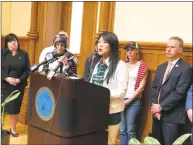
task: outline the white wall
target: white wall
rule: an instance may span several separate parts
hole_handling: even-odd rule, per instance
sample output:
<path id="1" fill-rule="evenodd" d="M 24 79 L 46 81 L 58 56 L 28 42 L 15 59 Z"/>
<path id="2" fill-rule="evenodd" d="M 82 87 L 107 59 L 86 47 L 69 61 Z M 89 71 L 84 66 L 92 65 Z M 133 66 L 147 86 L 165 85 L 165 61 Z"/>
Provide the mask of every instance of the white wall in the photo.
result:
<path id="1" fill-rule="evenodd" d="M 167 41 L 169 37 L 175 35 L 180 37 L 184 39 L 185 43 L 192 43 L 192 2 L 116 2 L 115 16 L 114 31 L 118 36 L 121 41 L 127 40 L 142 41 L 146 41 L 163 42 Z"/>
<path id="2" fill-rule="evenodd" d="M 83 13 L 83 2 L 72 2 L 72 14 L 71 27 L 70 44 L 70 50 L 74 53 L 80 53 L 81 38 L 82 26 L 82 21 L 83 17 L 82 19 Z M 98 8 L 97 16 L 96 27 L 96 32 L 98 32 L 99 24 L 99 19 L 100 7 L 100 3 L 99 1 Z"/>
<path id="3" fill-rule="evenodd" d="M 83 8 L 83 2 L 72 2 L 72 15 L 71 24 L 70 41 L 70 50 L 74 53 L 80 53 L 81 36 L 82 28 L 82 24 Z"/>

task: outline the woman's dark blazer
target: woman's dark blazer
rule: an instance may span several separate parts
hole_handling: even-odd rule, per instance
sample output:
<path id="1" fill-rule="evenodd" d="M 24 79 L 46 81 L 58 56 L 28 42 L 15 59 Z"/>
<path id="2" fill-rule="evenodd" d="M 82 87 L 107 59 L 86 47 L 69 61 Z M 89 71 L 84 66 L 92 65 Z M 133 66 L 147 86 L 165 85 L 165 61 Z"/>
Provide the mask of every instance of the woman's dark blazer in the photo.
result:
<path id="1" fill-rule="evenodd" d="M 22 62 L 23 66 L 23 68 L 18 70 L 16 75 L 20 77 L 19 78 L 21 82 L 20 84 L 24 85 L 25 87 L 27 84 L 27 79 L 29 75 L 30 71 L 30 63 L 28 53 L 23 50 L 19 49 L 18 52 L 17 57 L 23 58 L 21 59 L 25 62 Z M 5 78 L 10 76 L 8 76 L 9 67 L 9 63 L 10 63 L 6 57 L 9 51 L 8 48 L 2 48 L 1 51 L 1 86 L 2 88 L 6 88 L 6 84 L 9 83 L 5 81 Z M 20 59 L 16 59 L 15 61 L 21 61 Z"/>

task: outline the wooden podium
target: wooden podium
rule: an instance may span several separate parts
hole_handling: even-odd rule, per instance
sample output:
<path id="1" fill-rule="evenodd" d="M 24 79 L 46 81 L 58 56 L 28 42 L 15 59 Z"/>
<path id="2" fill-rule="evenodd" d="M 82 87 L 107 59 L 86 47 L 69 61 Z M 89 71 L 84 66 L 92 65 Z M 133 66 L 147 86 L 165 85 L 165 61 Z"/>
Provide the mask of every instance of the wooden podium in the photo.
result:
<path id="1" fill-rule="evenodd" d="M 103 144 L 103 145 L 107 144 L 108 136 L 108 132 L 106 131 L 108 128 L 109 102 L 110 104 L 110 92 L 108 89 L 86 82 L 82 79 L 67 79 L 63 77 L 56 77 L 51 80 L 48 80 L 45 75 L 42 75 L 38 73 L 31 73 L 30 77 L 29 104 L 29 112 L 28 117 L 29 121 L 28 140 L 28 144 L 85 144 L 83 145 Z"/>

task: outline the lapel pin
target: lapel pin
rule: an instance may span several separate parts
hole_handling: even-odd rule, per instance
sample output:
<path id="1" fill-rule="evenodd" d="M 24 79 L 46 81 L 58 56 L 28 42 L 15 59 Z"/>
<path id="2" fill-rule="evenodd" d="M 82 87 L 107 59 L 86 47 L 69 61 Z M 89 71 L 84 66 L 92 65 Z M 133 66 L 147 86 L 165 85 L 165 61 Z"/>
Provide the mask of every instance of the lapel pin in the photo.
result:
<path id="1" fill-rule="evenodd" d="M 21 57 L 18 58 L 21 59 Z"/>
<path id="2" fill-rule="evenodd" d="M 179 67 L 178 63 L 176 66 L 175 64 L 175 67 Z"/>

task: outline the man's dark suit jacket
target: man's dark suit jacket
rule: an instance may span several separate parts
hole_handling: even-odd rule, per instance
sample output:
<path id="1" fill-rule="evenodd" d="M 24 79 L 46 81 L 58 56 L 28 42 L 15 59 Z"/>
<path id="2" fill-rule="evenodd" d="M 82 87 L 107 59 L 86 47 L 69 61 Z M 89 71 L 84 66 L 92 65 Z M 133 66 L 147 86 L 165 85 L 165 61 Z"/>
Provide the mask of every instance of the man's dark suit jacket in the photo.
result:
<path id="1" fill-rule="evenodd" d="M 161 115 L 162 113 L 162 120 L 163 122 L 172 123 L 176 123 L 181 124 L 185 123 L 185 118 L 186 114 L 184 110 L 185 110 L 186 95 L 189 88 L 192 83 L 192 67 L 180 58 L 173 67 L 171 71 L 168 75 L 164 84 L 162 86 L 162 80 L 168 64 L 168 62 L 159 65 L 156 71 L 154 79 L 152 83 L 152 103 L 158 104 L 158 99 L 159 91 L 161 88 L 160 95 L 160 104 L 162 108 Z"/>

